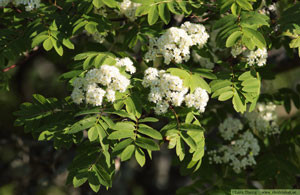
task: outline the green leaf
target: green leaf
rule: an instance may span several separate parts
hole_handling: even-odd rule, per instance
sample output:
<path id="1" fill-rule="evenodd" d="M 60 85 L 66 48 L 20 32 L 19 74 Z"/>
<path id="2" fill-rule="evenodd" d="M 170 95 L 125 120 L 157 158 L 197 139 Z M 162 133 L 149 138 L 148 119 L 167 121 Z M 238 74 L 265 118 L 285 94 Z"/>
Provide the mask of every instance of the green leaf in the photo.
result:
<path id="1" fill-rule="evenodd" d="M 184 80 L 185 79 L 190 77 L 190 74 L 185 70 L 177 68 L 171 68 L 167 69 L 167 72 L 170 72 L 172 75 L 177 76 Z"/>
<path id="2" fill-rule="evenodd" d="M 136 160 L 141 167 L 143 167 L 145 164 L 146 159 L 145 156 L 144 151 L 143 153 L 142 149 L 138 148 L 136 148 L 135 152 L 135 156 Z"/>
<path id="3" fill-rule="evenodd" d="M 130 130 L 119 130 L 121 131 L 116 131 L 111 133 L 108 137 L 108 139 L 114 140 L 117 139 L 127 138 L 134 137 L 135 133 L 134 135 L 134 131 Z"/>
<path id="4" fill-rule="evenodd" d="M 92 66 L 92 60 L 94 57 L 94 55 L 91 55 L 89 56 L 84 60 L 83 65 L 83 69 L 86 70 L 90 69 Z"/>
<path id="5" fill-rule="evenodd" d="M 162 19 L 165 24 L 168 24 L 170 21 L 170 13 L 168 8 L 167 7 L 166 3 L 160 3 L 158 6 L 159 15 L 161 19 Z"/>
<path id="6" fill-rule="evenodd" d="M 210 81 L 210 86 L 212 91 L 215 92 L 216 90 L 221 89 L 225 87 L 233 85 L 232 84 L 232 82 L 228 80 L 215 80 L 211 82 Z"/>
<path id="7" fill-rule="evenodd" d="M 158 140 L 162 140 L 162 136 L 161 136 L 160 132 L 159 132 L 151 127 L 143 124 L 140 124 L 139 127 L 138 132 L 139 132 L 150 137 Z"/>
<path id="8" fill-rule="evenodd" d="M 96 116 L 94 116 L 92 117 L 86 118 L 79 121 L 72 125 L 69 131 L 68 130 L 68 134 L 72 134 L 76 133 L 85 129 L 87 129 L 91 127 L 95 124 L 96 120 Z"/>
<path id="9" fill-rule="evenodd" d="M 48 38 L 50 37 L 47 35 L 38 35 L 40 36 L 36 36 L 33 40 L 31 46 L 32 48 L 36 46 L 37 46 Z"/>
<path id="10" fill-rule="evenodd" d="M 226 28 L 226 27 L 231 26 L 237 21 L 238 17 L 233 15 L 234 14 L 230 14 L 230 15 L 225 16 L 218 20 L 213 24 L 213 29 Z"/>
<path id="11" fill-rule="evenodd" d="M 85 115 L 94 114 L 99 114 L 100 112 L 99 108 L 93 108 L 91 109 L 83 110 L 79 112 L 74 115 L 76 117 Z"/>
<path id="12" fill-rule="evenodd" d="M 232 102 L 235 110 L 238 112 L 244 113 L 246 110 L 246 104 L 245 104 L 243 99 L 241 95 L 235 90 L 234 93 L 234 95 L 232 99 Z"/>
<path id="13" fill-rule="evenodd" d="M 192 12 L 188 10 L 187 6 L 189 6 L 189 4 L 188 4 L 184 1 L 177 1 L 177 2 L 179 6 L 186 14 L 190 14 Z"/>
<path id="14" fill-rule="evenodd" d="M 68 48 L 70 49 L 74 49 L 74 44 L 69 40 L 71 39 L 67 39 L 65 37 L 62 41 L 63 45 L 64 45 Z"/>
<path id="15" fill-rule="evenodd" d="M 73 177 L 73 185 L 75 188 L 79 187 L 84 184 L 87 180 L 88 179 L 87 177 L 87 173 L 85 172 L 83 172 Z"/>
<path id="16" fill-rule="evenodd" d="M 213 98 L 217 97 L 226 92 L 231 91 L 232 91 L 232 86 L 227 86 L 225 87 L 217 90 L 212 94 L 211 98 Z"/>
<path id="17" fill-rule="evenodd" d="M 142 5 L 138 7 L 137 8 L 135 14 L 135 16 L 140 16 L 148 14 L 149 10 L 149 5 Z"/>
<path id="18" fill-rule="evenodd" d="M 239 4 L 241 7 L 242 8 L 245 10 L 253 10 L 253 8 L 251 4 L 252 3 L 250 3 L 246 0 L 236 0 L 237 4 Z"/>
<path id="19" fill-rule="evenodd" d="M 134 123 L 130 122 L 118 122 L 113 126 L 112 125 L 111 129 L 119 131 L 127 130 L 131 130 L 131 131 L 135 130 L 135 126 Z"/>
<path id="20" fill-rule="evenodd" d="M 96 128 L 97 127 L 91 127 L 88 132 L 88 137 L 91 142 L 97 139 L 98 137 L 98 132 Z"/>
<path id="21" fill-rule="evenodd" d="M 126 139 L 120 142 L 116 145 L 114 146 L 112 154 L 113 153 L 115 155 L 119 155 L 117 154 L 121 153 L 122 149 L 123 149 L 133 142 L 133 140 L 131 139 Z"/>
<path id="22" fill-rule="evenodd" d="M 126 117 L 131 119 L 135 121 L 136 119 L 134 115 L 132 114 L 127 113 L 125 110 L 116 110 L 118 111 L 108 112 L 107 113 L 115 114 L 122 117 Z"/>
<path id="23" fill-rule="evenodd" d="M 254 86 L 259 87 L 260 82 L 259 81 L 257 78 L 251 78 L 246 80 L 245 80 L 240 84 L 243 86 Z"/>
<path id="24" fill-rule="evenodd" d="M 121 157 L 121 161 L 126 161 L 130 159 L 135 149 L 135 146 L 133 145 L 128 145 L 123 151 L 121 154 L 120 159 Z"/>
<path id="25" fill-rule="evenodd" d="M 100 183 L 97 177 L 95 172 L 93 171 L 89 171 L 88 176 L 88 182 L 90 187 L 94 192 L 98 192 L 100 188 Z"/>
<path id="26" fill-rule="evenodd" d="M 52 40 L 51 42 L 51 37 L 47 38 L 43 43 L 43 46 L 46 51 L 50 51 L 53 47 Z"/>
<path id="27" fill-rule="evenodd" d="M 266 43 L 264 38 L 262 34 L 256 30 L 254 30 L 250 28 L 245 27 L 242 29 L 245 36 L 253 40 L 253 42 L 257 47 L 262 48 L 266 46 Z"/>
<path id="28" fill-rule="evenodd" d="M 106 171 L 104 167 L 103 167 L 99 164 L 96 164 L 92 165 L 92 170 L 97 173 L 97 176 L 101 184 L 108 187 L 111 187 L 111 180 L 110 176 Z"/>
<path id="29" fill-rule="evenodd" d="M 50 38 L 52 43 L 54 47 L 54 48 L 59 55 L 62 56 L 63 54 L 63 47 L 62 46 L 59 42 L 59 41 L 51 37 Z"/>
<path id="30" fill-rule="evenodd" d="M 237 4 L 235 3 L 234 2 L 231 6 L 231 11 L 233 15 L 237 16 L 239 11 L 239 8 Z"/>
<path id="31" fill-rule="evenodd" d="M 182 124 L 180 127 L 181 130 L 188 131 L 204 131 L 203 127 L 199 126 L 200 125 L 190 124 Z"/>
<path id="32" fill-rule="evenodd" d="M 180 135 L 181 137 L 191 149 L 196 150 L 197 146 L 195 142 L 190 135 L 189 135 L 185 132 L 180 132 Z"/>
<path id="33" fill-rule="evenodd" d="M 93 34 L 97 31 L 97 28 L 95 24 L 93 23 L 88 23 L 85 25 L 85 29 L 88 33 Z"/>
<path id="34" fill-rule="evenodd" d="M 212 74 L 212 70 L 206 69 L 198 68 L 194 70 L 192 70 L 202 77 L 213 80 L 218 78 L 216 76 L 213 72 Z"/>
<path id="35" fill-rule="evenodd" d="M 179 158 L 180 162 L 181 161 L 183 160 L 185 156 L 185 152 L 184 143 L 182 139 L 181 140 L 179 135 L 176 139 L 176 153 Z"/>
<path id="36" fill-rule="evenodd" d="M 104 4 L 111 8 L 113 8 L 117 7 L 117 2 L 114 0 L 102 0 Z"/>
<path id="37" fill-rule="evenodd" d="M 220 13 L 222 14 L 226 12 L 231 6 L 235 1 L 236 0 L 226 0 L 222 2 L 222 6 L 220 8 Z"/>
<path id="38" fill-rule="evenodd" d="M 156 5 L 151 5 L 151 7 L 149 9 L 148 17 L 148 21 L 149 25 L 152 25 L 156 23 L 158 19 L 159 15 L 158 10 Z"/>
<path id="39" fill-rule="evenodd" d="M 177 5 L 175 1 L 170 1 L 172 2 L 168 2 L 167 5 L 167 6 L 169 10 L 170 11 L 175 14 L 179 15 L 183 14 L 178 10 Z"/>
<path id="40" fill-rule="evenodd" d="M 244 45 L 250 50 L 254 50 L 255 49 L 255 45 L 257 45 L 253 42 L 253 38 L 252 40 L 251 38 L 246 36 L 242 36 L 242 41 L 243 45 Z"/>
<path id="41" fill-rule="evenodd" d="M 140 119 L 139 121 L 140 123 L 149 122 L 156 122 L 160 121 L 156 118 L 152 117 L 147 117 L 143 119 Z"/>
<path id="42" fill-rule="evenodd" d="M 248 72 L 245 72 L 238 77 L 238 80 L 242 81 L 252 78 L 254 78 L 254 76 L 252 72 L 250 71 L 246 71 Z"/>
<path id="43" fill-rule="evenodd" d="M 100 8 L 101 7 L 104 5 L 102 1 L 103 0 L 93 0 L 93 4 L 96 8 Z"/>
<path id="44" fill-rule="evenodd" d="M 220 101 L 225 101 L 229 99 L 233 96 L 233 91 L 228 91 L 226 92 L 221 94 L 218 99 Z"/>
<path id="45" fill-rule="evenodd" d="M 192 92 L 197 88 L 199 87 L 206 90 L 209 93 L 211 93 L 211 89 L 210 87 L 205 80 L 200 77 L 200 75 L 196 74 L 195 74 L 191 76 L 190 84 L 190 88 Z"/>
<path id="46" fill-rule="evenodd" d="M 236 44 L 236 43 L 240 37 L 241 37 L 242 33 L 241 31 L 237 31 L 233 33 L 227 38 L 226 43 L 226 47 L 231 47 Z"/>
<path id="47" fill-rule="evenodd" d="M 148 138 L 143 137 L 139 137 L 136 139 L 136 143 L 135 141 L 136 145 L 137 145 L 142 148 L 153 151 L 158 151 L 160 149 L 157 143 L 152 140 Z"/>

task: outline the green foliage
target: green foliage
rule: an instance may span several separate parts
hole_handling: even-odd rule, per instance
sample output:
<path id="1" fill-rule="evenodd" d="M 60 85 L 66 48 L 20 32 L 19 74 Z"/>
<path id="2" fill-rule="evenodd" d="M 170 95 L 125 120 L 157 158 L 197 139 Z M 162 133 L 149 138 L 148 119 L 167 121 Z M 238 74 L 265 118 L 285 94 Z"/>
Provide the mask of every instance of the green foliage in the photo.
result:
<path id="1" fill-rule="evenodd" d="M 295 132 L 299 125 L 296 117 L 285 123 L 280 124 L 282 134 L 271 137 L 263 137 L 256 133 L 262 152 L 257 161 L 257 166 L 240 174 L 235 174 L 227 165 L 210 165 L 205 157 L 206 150 L 224 144 L 214 138 L 219 125 L 227 115 L 242 118 L 244 113 L 254 111 L 258 102 L 273 102 L 278 105 L 283 105 L 288 114 L 294 106 L 299 109 L 300 105 L 299 91 L 283 87 L 273 94 L 261 94 L 263 79 L 267 79 L 268 73 L 274 75 L 270 69 L 264 68 L 249 64 L 245 55 L 232 56 L 229 51 L 237 46 L 249 52 L 261 48 L 271 49 L 283 47 L 291 53 L 297 47 L 300 57 L 300 3 L 287 3 L 274 19 L 271 15 L 263 13 L 264 2 L 269 5 L 268 1 L 242 0 L 219 0 L 215 1 L 199 0 L 131 0 L 140 5 L 131 12 L 135 20 L 122 13 L 121 0 L 68 0 L 66 1 L 43 1 L 40 7 L 27 13 L 22 6 L 19 11 L 12 3 L 0 9 L 1 24 L 0 39 L 0 89 L 7 89 L 10 76 L 6 73 L 12 67 L 38 51 L 54 60 L 72 59 L 66 67 L 69 70 L 60 76 L 58 80 L 68 83 L 68 90 L 73 88 L 75 78 L 83 78 L 88 71 L 106 65 L 117 66 L 118 58 L 129 57 L 137 70 L 131 77 L 126 71 L 126 66 L 118 67 L 119 72 L 131 81 L 125 92 L 116 92 L 114 103 L 104 100 L 102 106 L 92 106 L 84 101 L 79 105 L 75 105 L 69 96 L 62 100 L 47 98 L 37 94 L 33 95 L 32 103 L 23 103 L 15 113 L 16 117 L 15 125 L 24 127 L 24 131 L 40 141 L 52 141 L 55 149 L 74 147 L 78 151 L 69 168 L 68 183 L 78 188 L 87 182 L 93 191 L 98 192 L 101 186 L 110 189 L 115 173 L 115 160 L 119 159 L 123 162 L 133 159 L 142 167 L 152 158 L 152 153 L 159 151 L 164 144 L 176 154 L 175 158 L 182 174 L 193 176 L 194 184 L 178 190 L 178 194 L 194 194 L 200 191 L 206 194 L 208 183 L 212 183 L 209 194 L 225 194 L 232 188 L 248 187 L 249 179 L 260 180 L 265 187 L 292 188 L 295 183 L 296 170 L 299 170 L 299 137 Z M 191 94 L 198 88 L 204 89 L 211 98 L 204 113 L 184 104 L 174 107 L 170 102 L 166 114 L 160 115 L 153 111 L 153 105 L 148 98 L 149 91 L 144 85 L 142 78 L 147 67 L 155 67 L 180 78 Z M 200 63 L 188 59 L 180 63 L 171 62 L 167 65 L 163 63 L 163 57 L 155 54 L 154 62 L 148 62 L 144 57 L 149 50 L 150 38 L 158 38 L 170 27 L 180 26 L 184 21 L 203 24 L 210 35 L 209 42 L 202 47 L 193 46 L 189 49 L 200 56 Z M 208 69 L 203 67 L 211 62 L 216 68 Z M 270 181 L 275 181 L 275 186 L 270 185 Z M 236 180 L 231 182 L 230 175 Z M 274 27 L 280 23 L 279 29 Z M 246 128 L 252 128 L 247 123 Z"/>

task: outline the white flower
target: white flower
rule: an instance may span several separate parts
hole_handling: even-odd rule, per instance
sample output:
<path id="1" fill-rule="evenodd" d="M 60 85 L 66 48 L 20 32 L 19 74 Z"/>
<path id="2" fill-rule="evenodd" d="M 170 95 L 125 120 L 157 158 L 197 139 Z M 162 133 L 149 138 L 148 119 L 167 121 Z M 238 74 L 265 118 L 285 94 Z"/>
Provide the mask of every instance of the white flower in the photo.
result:
<path id="1" fill-rule="evenodd" d="M 257 49 L 256 51 L 251 51 L 246 54 L 248 64 L 251 66 L 255 65 L 256 63 L 258 66 L 262 66 L 266 64 L 267 58 L 268 56 L 267 49 L 265 48 L 261 49 Z"/>
<path id="2" fill-rule="evenodd" d="M 160 115 L 166 113 L 169 107 L 169 104 L 167 102 L 163 101 L 161 102 L 159 102 L 154 109 L 155 113 L 158 115 Z"/>
<path id="3" fill-rule="evenodd" d="M 279 127 L 276 122 L 277 118 L 276 111 L 275 112 L 276 106 L 276 105 L 270 102 L 271 103 L 266 104 L 260 103 L 257 104 L 257 108 L 255 111 L 248 113 L 250 112 L 245 113 L 244 115 L 248 122 L 250 127 L 252 130 L 256 130 L 264 135 L 266 135 L 280 134 Z"/>
<path id="4" fill-rule="evenodd" d="M 84 98 L 84 94 L 82 90 L 78 88 L 74 88 L 74 90 L 72 92 L 71 97 L 74 102 L 74 103 L 78 104 L 82 103 Z"/>
<path id="5" fill-rule="evenodd" d="M 36 8 L 39 8 L 40 6 L 40 0 L 14 0 L 11 2 L 15 3 L 16 7 L 17 6 L 21 4 L 25 5 L 25 9 L 26 11 L 30 11 Z"/>
<path id="6" fill-rule="evenodd" d="M 206 106 L 209 99 L 209 97 L 207 93 L 204 89 L 198 88 L 195 89 L 194 93 L 188 94 L 189 89 L 183 86 L 183 80 L 178 77 L 165 72 L 166 71 L 159 71 L 154 68 L 148 68 L 144 74 L 143 82 L 142 83 L 144 87 L 150 87 L 150 92 L 148 96 L 148 100 L 156 104 L 155 112 L 162 114 L 166 112 L 170 104 L 174 106 L 181 106 L 185 102 L 188 107 L 194 107 L 200 111 L 200 112 L 204 112 Z"/>
<path id="7" fill-rule="evenodd" d="M 243 125 L 239 119 L 234 119 L 231 117 L 227 117 L 219 126 L 219 131 L 224 140 L 231 140 L 238 132 L 239 131 L 243 129 Z"/>
<path id="8" fill-rule="evenodd" d="M 115 91 L 111 89 L 107 89 L 106 92 L 106 97 L 109 102 L 114 102 L 115 100 Z"/>
<path id="9" fill-rule="evenodd" d="M 227 145 L 223 145 L 219 148 L 216 150 L 212 150 L 208 152 L 210 163 L 214 163 L 218 164 L 225 163 L 230 165 L 236 173 L 240 173 L 242 169 L 244 169 L 248 166 L 255 165 L 256 163 L 254 156 L 256 156 L 259 154 L 260 148 L 257 140 L 250 131 L 246 131 L 245 133 L 241 134 L 238 138 Z"/>
<path id="10" fill-rule="evenodd" d="M 192 40 L 193 44 L 194 45 L 198 45 L 199 48 L 202 48 L 203 46 L 207 41 L 209 37 L 208 33 L 207 33 L 205 28 L 204 26 L 200 24 L 196 24 L 188 22 L 185 22 L 185 23 L 181 25 L 181 28 L 185 30 L 190 36 Z"/>
<path id="11" fill-rule="evenodd" d="M 176 63 L 181 63 L 190 59 L 190 47 L 197 44 L 200 49 L 207 41 L 209 36 L 206 32 L 204 26 L 200 24 L 193 24 L 189 22 L 185 22 L 180 28 L 174 27 L 168 28 L 163 35 L 158 38 L 151 38 L 149 41 L 149 51 L 145 55 L 146 61 L 154 61 L 156 57 L 160 54 L 164 57 L 164 64 L 169 64 L 172 60 Z"/>
<path id="12" fill-rule="evenodd" d="M 122 93 L 125 92 L 130 84 L 130 80 L 120 73 L 119 69 L 117 67 L 113 66 L 106 65 L 102 65 L 99 69 L 92 69 L 87 72 L 84 78 L 76 78 L 73 82 L 74 88 L 71 97 L 76 104 L 82 103 L 84 99 L 87 104 L 91 104 L 95 106 L 102 106 L 103 99 L 105 96 L 108 102 L 115 102 L 115 92 L 118 91 Z M 126 65 L 128 61 L 125 60 Z"/>
<path id="13" fill-rule="evenodd" d="M 136 19 L 135 14 L 137 7 L 138 7 L 142 4 L 138 3 L 134 3 L 129 0 L 124 0 L 120 5 L 120 13 L 123 14 L 132 21 L 134 21 Z"/>
<path id="14" fill-rule="evenodd" d="M 235 58 L 243 52 L 244 50 L 243 46 L 241 44 L 238 44 L 234 45 L 231 49 L 231 53 L 234 58 Z"/>
<path id="15" fill-rule="evenodd" d="M 116 58 L 116 66 L 120 67 L 125 66 L 126 68 L 125 70 L 131 74 L 135 73 L 136 71 L 136 69 L 134 65 L 133 67 L 133 63 L 130 58 L 126 57 L 121 59 L 120 58 Z"/>

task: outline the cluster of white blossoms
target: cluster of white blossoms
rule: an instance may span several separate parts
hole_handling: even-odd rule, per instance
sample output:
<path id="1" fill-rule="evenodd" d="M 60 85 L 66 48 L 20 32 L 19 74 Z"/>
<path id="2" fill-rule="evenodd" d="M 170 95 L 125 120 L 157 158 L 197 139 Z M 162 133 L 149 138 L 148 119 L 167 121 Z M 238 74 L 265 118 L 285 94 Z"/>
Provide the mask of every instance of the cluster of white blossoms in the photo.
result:
<path id="1" fill-rule="evenodd" d="M 243 53 L 244 49 L 245 50 L 242 44 L 238 44 L 234 45 L 231 49 L 231 53 L 234 58 L 235 58 L 242 53 Z"/>
<path id="2" fill-rule="evenodd" d="M 158 38 L 150 38 L 149 43 L 149 51 L 145 55 L 146 61 L 154 61 L 158 55 L 162 55 L 164 58 L 164 63 L 169 64 L 172 60 L 177 63 L 181 63 L 190 59 L 190 47 L 196 45 L 200 48 L 206 43 L 209 37 L 208 33 L 206 31 L 204 26 L 200 24 L 196 24 L 188 22 L 185 22 L 180 28 L 176 27 L 172 27 L 167 30 L 163 35 Z"/>
<path id="3" fill-rule="evenodd" d="M 239 173 L 248 166 L 251 166 L 256 164 L 255 158 L 254 157 L 258 155 L 260 150 L 260 148 L 257 140 L 250 131 L 246 131 L 246 132 L 240 135 L 239 138 L 231 141 L 230 144 L 221 146 L 221 147 L 216 150 L 213 150 L 208 152 L 209 158 L 210 163 L 214 163 L 218 164 L 225 163 L 230 165 L 236 173 Z"/>
<path id="4" fill-rule="evenodd" d="M 133 63 L 130 58 L 126 57 L 124 58 L 116 58 L 116 66 L 121 67 L 125 66 L 123 67 L 125 67 L 125 71 L 130 72 L 128 73 L 132 74 L 136 72 L 136 69 L 134 65 L 133 64 Z"/>
<path id="5" fill-rule="evenodd" d="M 150 92 L 148 96 L 148 100 L 156 104 L 155 113 L 159 115 L 167 112 L 170 104 L 174 106 L 181 106 L 183 102 L 189 107 L 194 107 L 200 111 L 200 112 L 204 112 L 208 101 L 209 97 L 205 89 L 199 88 L 195 89 L 194 93 L 188 93 L 189 89 L 183 86 L 183 80 L 176 76 L 170 75 L 172 74 L 167 73 L 163 70 L 158 71 L 157 69 L 153 68 L 148 68 L 144 74 L 143 82 L 142 83 L 144 87 L 150 87 Z"/>
<path id="6" fill-rule="evenodd" d="M 255 131 L 255 130 L 265 135 L 271 135 L 278 134 L 280 133 L 279 128 L 279 127 L 276 121 L 277 119 L 276 109 L 276 105 L 270 102 L 267 104 L 259 103 L 258 102 L 256 111 L 250 112 L 245 113 L 244 117 L 248 120 L 250 128 Z"/>
<path id="7" fill-rule="evenodd" d="M 266 64 L 267 58 L 268 56 L 267 49 L 265 48 L 261 49 L 258 49 L 254 51 L 251 51 L 247 52 L 246 57 L 247 57 L 247 61 L 250 66 L 257 64 L 258 66 L 262 66 Z"/>
<path id="8" fill-rule="evenodd" d="M 141 5 L 140 3 L 136 3 L 132 2 L 129 0 L 123 0 L 123 1 L 120 5 L 120 13 L 124 15 L 132 21 L 134 21 L 136 18 L 135 13 L 137 8 Z"/>
<path id="9" fill-rule="evenodd" d="M 96 106 L 101 106 L 104 98 L 105 96 L 108 102 L 115 102 L 115 94 L 117 90 L 122 93 L 126 91 L 126 90 L 130 84 L 130 80 L 120 73 L 119 69 L 117 67 L 108 65 L 102 65 L 99 69 L 95 69 L 89 70 L 86 74 L 84 78 L 76 78 L 73 83 L 74 88 L 71 97 L 76 104 L 79 104 L 84 102 Z M 134 73 L 132 66 L 132 61 L 130 61 L 130 65 L 127 66 L 131 67 L 129 72 Z M 121 66 L 126 66 L 123 61 Z M 129 58 L 125 60 L 127 62 Z M 123 59 L 118 59 L 121 61 Z"/>
<path id="10" fill-rule="evenodd" d="M 39 8 L 40 6 L 40 0 L 0 0 L 0 6 L 4 6 L 3 7 L 7 5 L 7 4 L 11 2 L 15 4 L 17 6 L 21 5 L 21 4 L 25 5 L 25 9 L 26 11 L 30 11 L 36 8 Z"/>
<path id="11" fill-rule="evenodd" d="M 211 59 L 203 57 L 198 54 L 194 49 L 192 52 L 192 55 L 194 62 L 199 63 L 201 67 L 208 69 L 213 69 L 214 67 L 214 63 L 209 60 Z"/>
<path id="12" fill-rule="evenodd" d="M 100 33 L 97 31 L 92 34 L 86 33 L 91 36 L 92 36 L 93 40 L 101 44 L 102 43 L 104 42 L 107 35 L 108 35 L 108 31 L 103 31 L 105 32 Z"/>
<path id="13" fill-rule="evenodd" d="M 276 3 L 273 3 L 268 6 L 264 6 L 260 11 L 260 13 L 267 15 L 270 15 L 272 12 L 272 14 L 276 14 L 277 10 L 277 8 Z"/>
<path id="14" fill-rule="evenodd" d="M 234 58 L 236 58 L 236 57 L 244 52 L 244 55 L 247 59 L 247 63 L 251 66 L 255 65 L 255 64 L 259 66 L 264 66 L 266 63 L 268 55 L 266 47 L 261 49 L 259 48 L 254 51 L 252 51 L 246 50 L 246 49 L 243 45 L 239 44 L 235 44 L 231 49 L 231 53 Z"/>
<path id="15" fill-rule="evenodd" d="M 243 125 L 239 119 L 235 119 L 231 117 L 229 117 L 225 119 L 224 122 L 219 125 L 219 131 L 224 140 L 231 140 L 238 132 L 239 131 L 243 129 Z"/>

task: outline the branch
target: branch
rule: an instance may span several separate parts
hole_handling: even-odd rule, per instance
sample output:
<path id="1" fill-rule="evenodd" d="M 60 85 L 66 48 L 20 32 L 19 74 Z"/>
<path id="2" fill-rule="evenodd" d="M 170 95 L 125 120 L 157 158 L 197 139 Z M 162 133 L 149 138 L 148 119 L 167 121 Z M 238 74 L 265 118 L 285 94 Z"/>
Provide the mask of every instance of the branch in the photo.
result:
<path id="1" fill-rule="evenodd" d="M 3 73 L 7 72 L 12 69 L 13 69 L 18 66 L 22 66 L 21 65 L 26 63 L 28 61 L 34 56 L 38 54 L 36 53 L 40 53 L 38 52 L 41 51 L 40 47 L 34 49 L 30 52 L 26 52 L 24 56 L 26 57 L 21 60 L 17 62 L 17 63 L 3 69 L 2 70 Z"/>

